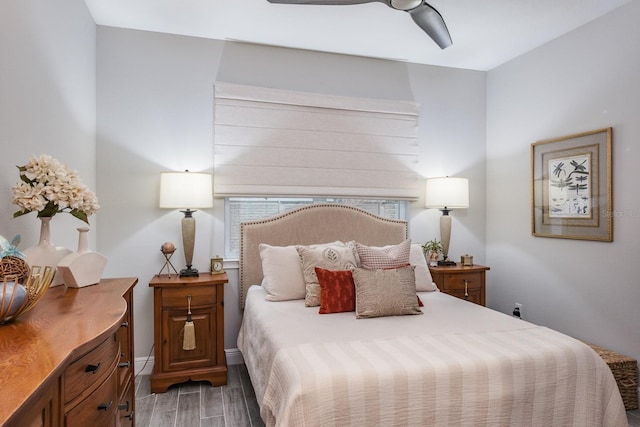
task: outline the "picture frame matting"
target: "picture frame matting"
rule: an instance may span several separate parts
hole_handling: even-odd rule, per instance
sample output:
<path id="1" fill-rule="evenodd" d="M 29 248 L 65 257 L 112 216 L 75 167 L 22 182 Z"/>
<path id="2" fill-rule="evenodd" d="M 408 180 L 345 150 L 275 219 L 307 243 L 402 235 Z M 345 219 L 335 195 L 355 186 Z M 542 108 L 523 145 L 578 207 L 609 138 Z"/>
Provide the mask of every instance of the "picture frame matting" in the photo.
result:
<path id="1" fill-rule="evenodd" d="M 612 179 L 612 127 L 600 129 L 531 143 L 531 182 L 532 236 L 545 237 L 613 242 Z"/>

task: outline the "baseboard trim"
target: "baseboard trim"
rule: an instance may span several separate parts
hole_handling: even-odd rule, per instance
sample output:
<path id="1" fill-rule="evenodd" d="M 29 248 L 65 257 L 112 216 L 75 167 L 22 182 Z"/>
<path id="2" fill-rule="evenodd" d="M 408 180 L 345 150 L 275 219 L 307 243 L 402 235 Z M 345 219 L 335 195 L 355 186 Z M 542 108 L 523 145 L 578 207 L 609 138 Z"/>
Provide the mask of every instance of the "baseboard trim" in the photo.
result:
<path id="1" fill-rule="evenodd" d="M 136 376 L 141 375 L 149 375 L 152 373 L 154 362 L 154 356 L 148 357 L 141 357 L 135 358 L 134 363 L 134 371 Z"/>
<path id="2" fill-rule="evenodd" d="M 244 360 L 241 353 L 239 349 L 235 348 L 231 349 L 225 349 L 226 358 L 227 362 L 228 365 L 232 365 L 243 364 Z"/>
<path id="3" fill-rule="evenodd" d="M 135 358 L 134 367 L 135 375 L 149 375 L 153 372 L 154 358 L 155 357 L 151 356 L 149 357 L 141 357 Z M 232 365 L 243 364 L 244 362 L 242 355 L 239 349 L 234 348 L 232 349 L 225 349 L 226 360 L 228 365 Z"/>

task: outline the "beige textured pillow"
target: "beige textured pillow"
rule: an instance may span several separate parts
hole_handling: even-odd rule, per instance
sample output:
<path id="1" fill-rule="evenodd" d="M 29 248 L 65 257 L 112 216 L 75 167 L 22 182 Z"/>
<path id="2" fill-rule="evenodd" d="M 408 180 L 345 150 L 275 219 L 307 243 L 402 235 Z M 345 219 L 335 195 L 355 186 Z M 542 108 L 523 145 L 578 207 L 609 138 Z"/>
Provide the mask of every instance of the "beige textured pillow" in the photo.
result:
<path id="1" fill-rule="evenodd" d="M 366 318 L 402 315 L 423 314 L 419 307 L 416 295 L 414 266 L 388 270 L 373 270 L 358 268 L 352 272 L 356 293 L 356 318 Z"/>
<path id="2" fill-rule="evenodd" d="M 359 263 L 357 252 L 355 248 L 355 242 L 351 241 L 340 246 L 336 245 L 330 245 L 317 247 L 299 246 L 295 246 L 300 257 L 302 265 L 302 270 L 306 286 L 305 305 L 308 307 L 315 307 L 320 305 L 320 287 L 315 269 L 317 267 L 327 270 L 353 270 L 358 267 Z"/>

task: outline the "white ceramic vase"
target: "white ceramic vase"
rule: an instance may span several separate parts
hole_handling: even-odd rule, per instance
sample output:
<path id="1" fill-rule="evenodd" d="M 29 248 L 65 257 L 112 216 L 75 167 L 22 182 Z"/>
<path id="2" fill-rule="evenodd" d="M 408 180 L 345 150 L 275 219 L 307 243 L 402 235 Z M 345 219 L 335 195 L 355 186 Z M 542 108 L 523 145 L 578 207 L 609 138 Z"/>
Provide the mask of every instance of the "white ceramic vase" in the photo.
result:
<path id="1" fill-rule="evenodd" d="M 50 241 L 50 225 L 51 217 L 38 217 L 41 221 L 41 226 L 40 237 L 38 245 L 27 249 L 23 251 L 27 263 L 30 267 L 37 266 L 45 267 L 50 266 L 55 268 L 64 257 L 72 253 L 72 250 L 62 247 L 57 247 Z M 59 270 L 56 269 L 56 273 L 50 286 L 55 286 L 62 285 L 64 282 Z"/>
<path id="2" fill-rule="evenodd" d="M 88 239 L 89 227 L 82 227 L 77 229 L 79 233 L 78 249 L 76 253 L 69 254 L 61 260 L 58 265 L 58 269 L 61 273 L 66 287 L 77 288 L 98 284 L 106 266 L 107 260 L 105 256 L 99 253 L 89 250 Z"/>

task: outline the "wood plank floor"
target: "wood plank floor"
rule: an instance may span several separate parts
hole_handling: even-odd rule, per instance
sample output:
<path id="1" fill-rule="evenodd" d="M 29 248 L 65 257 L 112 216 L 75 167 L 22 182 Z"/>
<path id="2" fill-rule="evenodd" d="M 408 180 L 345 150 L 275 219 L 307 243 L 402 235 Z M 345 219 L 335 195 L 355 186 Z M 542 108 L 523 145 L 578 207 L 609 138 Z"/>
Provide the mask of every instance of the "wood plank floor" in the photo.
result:
<path id="1" fill-rule="evenodd" d="M 228 384 L 220 387 L 211 387 L 208 382 L 190 382 L 170 387 L 166 393 L 150 394 L 149 375 L 141 375 L 136 378 L 136 427 L 263 427 L 264 425 L 260 417 L 258 404 L 245 365 L 228 365 Z M 627 416 L 630 427 L 640 427 L 640 410 L 627 411 Z"/>
<path id="2" fill-rule="evenodd" d="M 629 427 L 640 427 L 640 409 L 636 409 L 636 410 L 627 411 L 627 415 Z"/>
<path id="3" fill-rule="evenodd" d="M 259 409 L 255 396 L 245 365 L 228 365 L 228 385 L 212 388 L 208 382 L 189 382 L 177 385 L 171 386 L 167 392 L 154 394 L 150 393 L 149 375 L 141 375 L 136 378 L 136 427 L 265 427 L 259 415 Z"/>

